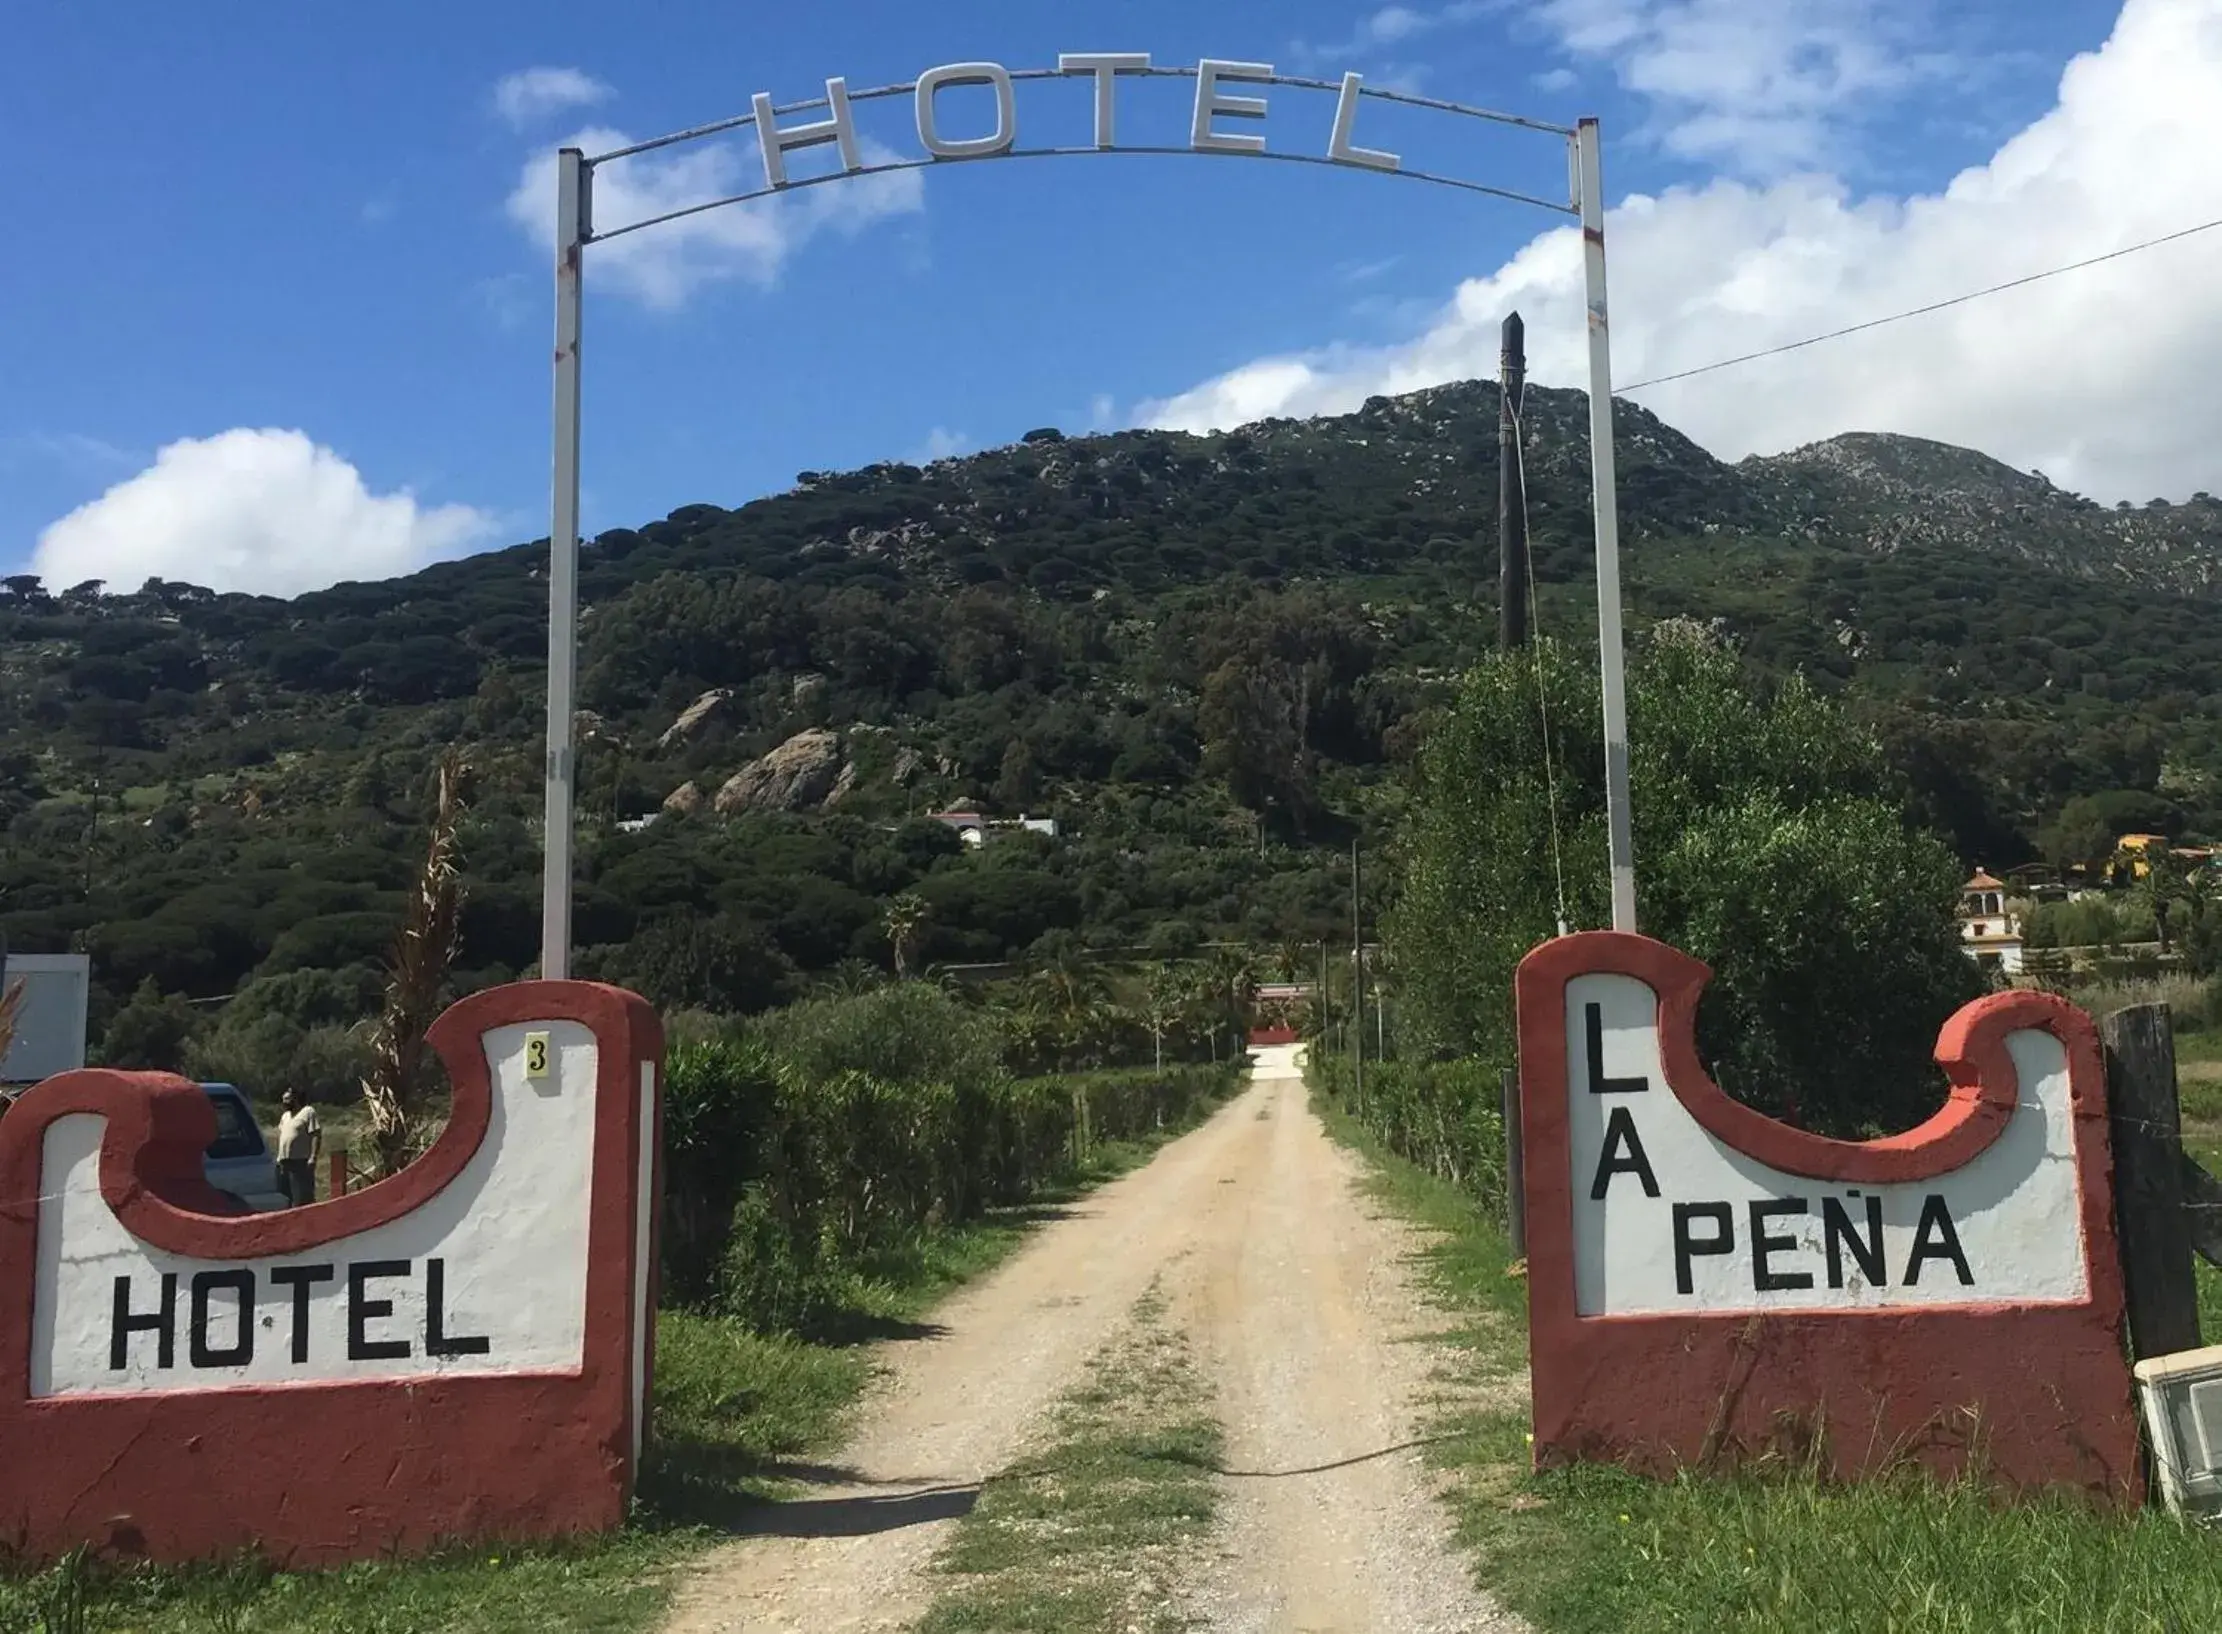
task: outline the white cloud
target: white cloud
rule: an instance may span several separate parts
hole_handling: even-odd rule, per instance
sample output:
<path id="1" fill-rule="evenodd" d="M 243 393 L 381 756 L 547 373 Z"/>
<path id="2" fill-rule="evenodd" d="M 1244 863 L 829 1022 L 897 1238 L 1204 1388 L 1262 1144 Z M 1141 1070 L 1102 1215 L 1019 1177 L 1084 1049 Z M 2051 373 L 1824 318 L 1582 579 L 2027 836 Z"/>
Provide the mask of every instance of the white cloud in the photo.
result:
<path id="1" fill-rule="evenodd" d="M 880 220 L 923 210 L 922 177 L 914 170 L 837 180 L 764 199 L 702 212 L 589 247 L 588 278 L 658 309 L 676 309 L 703 285 L 739 277 L 767 287 L 775 283 L 786 259 L 820 231 L 851 235 Z M 592 187 L 595 222 L 601 232 L 762 186 L 754 144 L 744 140 L 702 140 L 612 162 L 595 170 Z M 505 206 L 511 219 L 552 255 L 556 157 L 552 150 L 529 160 Z M 593 127 L 563 143 L 594 153 L 628 146 L 633 139 L 619 131 Z M 881 163 L 896 155 L 867 138 L 861 144 L 866 163 Z"/>
<path id="2" fill-rule="evenodd" d="M 545 281 L 533 281 L 523 273 L 513 272 L 480 280 L 473 288 L 476 298 L 497 329 L 505 333 L 516 332 L 538 316 L 545 317 L 549 297 L 544 293 Z"/>
<path id="3" fill-rule="evenodd" d="M 58 586 L 99 578 L 120 589 L 135 589 L 149 577 L 183 580 L 216 589 L 287 595 L 349 579 L 373 579 L 402 574 L 486 540 L 495 524 L 488 514 L 463 504 L 424 508 L 407 491 L 374 496 L 352 464 L 297 430 L 235 428 L 205 439 L 186 439 L 164 446 L 150 466 L 43 530 L 29 568 Z"/>
<path id="4" fill-rule="evenodd" d="M 1341 73 L 1355 66 L 1367 67 L 1369 83 L 1388 89 L 1415 89 L 1429 74 L 1428 64 L 1383 60 L 1385 49 L 1408 44 L 1440 29 L 1474 21 L 1502 6 L 1503 0 L 1458 0 L 1437 8 L 1417 8 L 1395 3 L 1363 14 L 1346 35 L 1322 44 L 1299 39 L 1290 43 L 1288 52 L 1300 71 Z"/>
<path id="5" fill-rule="evenodd" d="M 1576 60 L 1608 62 L 1624 88 L 1650 100 L 1656 117 L 1646 134 L 1680 157 L 1707 160 L 1766 177 L 1825 161 L 1848 125 L 1866 121 L 1912 87 L 1941 77 L 1954 66 L 1947 54 L 1917 50 L 1918 0 L 1536 0 L 1529 13 Z"/>
<path id="6" fill-rule="evenodd" d="M 533 122 L 571 108 L 596 104 L 613 95 L 612 88 L 574 67 L 538 66 L 507 74 L 496 83 L 492 95 L 493 106 L 501 118 L 514 127 L 523 128 Z"/>
<path id="7" fill-rule="evenodd" d="M 145 456 L 98 437 L 74 432 L 57 433 L 34 431 L 0 438 L 0 460 L 11 465 L 27 460 L 45 461 L 88 470 L 136 464 Z"/>
<path id="8" fill-rule="evenodd" d="M 968 435 L 938 425 L 932 428 L 922 443 L 904 456 L 904 463 L 922 465 L 953 457 L 963 452 L 971 443 Z"/>
<path id="9" fill-rule="evenodd" d="M 1338 265 L 1334 270 L 1338 277 L 1348 282 L 1355 283 L 1367 282 L 1385 275 L 1402 263 L 1402 254 L 1392 254 L 1381 258 L 1359 261 L 1347 261 Z"/>
<path id="10" fill-rule="evenodd" d="M 1855 198 L 1834 178 L 1807 174 L 1762 186 L 1730 180 L 1628 199 L 1609 217 L 1616 380 L 1640 381 L 1907 309 L 2173 231 L 2216 214 L 2210 155 L 2222 148 L 2222 0 L 2129 0 L 2108 43 L 2067 65 L 2055 108 L 1938 193 L 1905 199 Z M 1895 431 L 1970 445 L 2108 501 L 2222 488 L 2222 462 L 2211 429 L 2222 420 L 2222 229 L 2215 232 L 1886 328 L 1640 393 L 1640 401 L 1724 457 L 1779 450 L 1850 430 Z M 1526 317 L 1531 380 L 1578 387 L 1587 381 L 1580 246 L 1570 228 L 1538 236 L 1493 274 L 1467 280 L 1419 334 L 1392 347 L 1331 347 L 1255 361 L 1135 412 L 1142 423 L 1197 429 L 1277 415 L 1345 411 L 1369 396 L 1495 373 L 1499 321 L 1513 307 Z"/>

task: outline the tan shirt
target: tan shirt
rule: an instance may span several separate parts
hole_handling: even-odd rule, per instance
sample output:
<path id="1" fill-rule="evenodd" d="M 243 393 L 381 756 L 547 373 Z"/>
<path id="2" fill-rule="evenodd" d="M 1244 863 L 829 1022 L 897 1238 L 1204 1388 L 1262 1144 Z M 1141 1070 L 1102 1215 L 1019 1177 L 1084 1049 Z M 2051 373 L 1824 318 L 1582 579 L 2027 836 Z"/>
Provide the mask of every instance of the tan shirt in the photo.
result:
<path id="1" fill-rule="evenodd" d="M 315 1144 L 320 1132 L 320 1121 L 314 1105 L 303 1105 L 295 1111 L 281 1115 L 278 1128 L 277 1157 L 279 1161 L 311 1161 L 315 1154 Z"/>

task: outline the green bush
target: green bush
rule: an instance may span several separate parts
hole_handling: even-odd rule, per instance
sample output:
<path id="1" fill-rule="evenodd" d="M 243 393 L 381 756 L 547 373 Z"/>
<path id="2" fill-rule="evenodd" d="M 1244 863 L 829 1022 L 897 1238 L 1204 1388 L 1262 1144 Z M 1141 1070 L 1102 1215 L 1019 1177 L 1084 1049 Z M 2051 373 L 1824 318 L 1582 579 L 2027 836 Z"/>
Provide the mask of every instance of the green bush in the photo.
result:
<path id="1" fill-rule="evenodd" d="M 737 1206 L 753 1175 L 758 1175 L 779 1092 L 776 1061 L 759 1041 L 746 1038 L 667 1044 L 664 1113 L 664 1232 L 660 1255 L 666 1299 L 679 1304 L 702 1304 L 714 1292 Z"/>
<path id="2" fill-rule="evenodd" d="M 907 1082 L 952 1081 L 990 1078 L 1003 1071 L 1002 1042 L 992 1019 L 967 1008 L 931 983 L 895 982 L 858 994 L 813 998 L 763 1016 L 748 1029 L 784 1060 L 816 1080 L 847 1071 L 876 1072 Z"/>
<path id="3" fill-rule="evenodd" d="M 1316 1052 L 1312 1072 L 1316 1081 L 1362 1119 L 1386 1144 L 1431 1175 L 1459 1186 L 1491 1210 L 1503 1208 L 1506 1198 L 1506 1148 L 1500 1073 L 1472 1060 L 1430 1062 L 1369 1060 L 1365 1066 L 1363 1108 L 1353 1103 L 1354 1071 L 1350 1057 L 1339 1052 Z"/>
<path id="4" fill-rule="evenodd" d="M 838 1301 L 845 1284 L 933 1229 L 1024 1201 L 1072 1175 L 1095 1143 L 1176 1128 L 1233 1086 L 1236 1069 L 1187 1066 L 1022 1079 L 1009 1074 L 994 1021 L 924 982 L 903 982 L 856 995 L 815 999 L 748 1021 L 724 1038 L 674 1045 L 667 1054 L 665 1274 L 669 1298 L 714 1307 L 768 1330 L 806 1328 Z"/>
<path id="5" fill-rule="evenodd" d="M 102 1065 L 125 1070 L 184 1071 L 187 1047 L 196 1026 L 196 1017 L 183 995 L 163 993 L 152 976 L 144 978 L 128 1003 L 118 1009 L 101 1035 L 94 1059 Z"/>
<path id="6" fill-rule="evenodd" d="M 807 1329 L 823 1315 L 834 1291 L 819 1251 L 821 1244 L 795 1232 L 793 1222 L 783 1215 L 769 1188 L 761 1180 L 747 1184 L 732 1214 L 719 1265 L 716 1302 L 729 1313 L 741 1315 L 761 1330 L 787 1332 Z"/>
<path id="7" fill-rule="evenodd" d="M 2199 902 L 2187 911 L 2179 932 L 2179 944 L 2187 969 L 2199 976 L 2210 977 L 2222 976 L 2222 901 L 2207 899 Z"/>
<path id="8" fill-rule="evenodd" d="M 649 922 L 622 944 L 592 947 L 581 952 L 581 974 L 633 988 L 667 1011 L 709 1006 L 731 1013 L 754 1013 L 791 999 L 800 984 L 795 966 L 761 927 L 729 914 L 699 917 L 678 913 Z"/>
<path id="9" fill-rule="evenodd" d="M 2153 939 L 2156 933 L 2151 908 L 2127 899 L 2087 896 L 2073 901 L 2039 904 L 2029 915 L 2025 933 L 2032 948 L 2059 948 L 2114 947 L 2125 942 L 2141 942 Z"/>
<path id="10" fill-rule="evenodd" d="M 280 1011 L 236 1012 L 229 1006 L 213 1027 L 187 1041 L 183 1053 L 185 1073 L 199 1080 L 235 1084 L 259 1099 L 273 1099 L 289 1087 L 313 1103 L 340 1104 L 357 1099 L 370 1064 L 370 1044 L 362 1031 L 336 1026 L 300 1027 Z"/>

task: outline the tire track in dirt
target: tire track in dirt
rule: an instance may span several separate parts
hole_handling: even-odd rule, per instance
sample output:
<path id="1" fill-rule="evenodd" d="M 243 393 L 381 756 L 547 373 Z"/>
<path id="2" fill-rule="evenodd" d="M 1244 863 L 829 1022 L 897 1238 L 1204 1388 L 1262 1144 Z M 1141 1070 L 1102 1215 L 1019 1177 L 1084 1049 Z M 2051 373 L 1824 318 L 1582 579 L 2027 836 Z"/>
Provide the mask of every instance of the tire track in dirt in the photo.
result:
<path id="1" fill-rule="evenodd" d="M 813 1497 L 764 1508 L 758 1532 L 712 1553 L 683 1586 L 668 1627 L 672 1634 L 867 1634 L 902 1629 L 923 1612 L 934 1588 L 924 1570 L 985 1479 L 1014 1460 L 1045 1415 L 1164 1267 L 1217 1226 L 1227 1209 L 1225 1179 L 1250 1167 L 1263 1143 L 1257 1113 L 1269 1090 L 1255 1083 L 1200 1127 L 1163 1148 L 1148 1164 L 1077 1201 L 986 1280 L 937 1309 L 935 1337 L 891 1344 L 881 1353 L 890 1373 L 867 1403 L 857 1432 L 838 1460 L 840 1478 Z"/>
<path id="2" fill-rule="evenodd" d="M 1506 1634 L 1526 1628 L 1475 1586 L 1472 1564 L 1457 1550 L 1417 1446 L 1427 1409 L 1440 1391 L 1437 1347 L 1424 1339 L 1444 1324 L 1416 1295 L 1408 1263 L 1418 1236 L 1374 1207 L 1363 1191 L 1361 1160 L 1332 1141 L 1310 1108 L 1296 1065 L 1269 1056 L 1260 1066 L 1256 1091 L 1270 1146 L 1246 1179 L 1237 1215 L 1181 1270 L 1174 1310 L 1215 1360 L 1227 1450 L 1219 1560 L 1188 1594 L 1184 1608 L 1210 1629 L 1233 1634 Z"/>

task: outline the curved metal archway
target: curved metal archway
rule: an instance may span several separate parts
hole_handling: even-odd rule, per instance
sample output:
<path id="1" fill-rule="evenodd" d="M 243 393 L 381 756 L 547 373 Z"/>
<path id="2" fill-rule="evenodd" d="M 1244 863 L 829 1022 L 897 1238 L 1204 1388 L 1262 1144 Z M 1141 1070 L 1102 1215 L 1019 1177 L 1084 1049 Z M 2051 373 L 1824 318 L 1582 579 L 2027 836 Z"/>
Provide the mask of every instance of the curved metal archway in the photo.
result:
<path id="1" fill-rule="evenodd" d="M 583 256 L 585 247 L 711 210 L 852 178 L 994 159 L 1188 153 L 1354 168 L 1529 205 L 1579 220 L 1584 244 L 1601 688 L 1605 728 L 1609 850 L 1614 929 L 1635 929 L 1599 126 L 1594 118 L 1569 127 L 1449 101 L 1365 86 L 1354 72 L 1337 81 L 1278 75 L 1266 64 L 1205 58 L 1193 67 L 1156 66 L 1142 53 L 1061 54 L 1057 68 L 1010 70 L 988 61 L 932 68 L 915 80 L 851 92 L 840 77 L 826 81 L 826 95 L 780 105 L 758 92 L 749 113 L 591 156 L 571 147 L 559 153 L 544 863 L 542 976 L 557 980 L 569 975 L 574 824 L 574 762 Z M 1356 117 L 1367 100 L 1419 108 L 1558 137 L 1569 149 L 1569 197 L 1553 200 L 1465 178 L 1406 168 L 1397 155 L 1356 145 Z M 766 172 L 763 186 L 598 232 L 592 218 L 592 179 L 596 166 L 752 126 Z M 1095 95 L 1095 140 L 1090 146 L 1017 146 L 1016 82 L 1091 78 Z M 1263 119 L 1263 97 L 1233 94 L 1230 84 L 1335 93 L 1335 115 L 1325 155 L 1269 151 L 1262 135 L 1222 128 L 1221 120 Z M 1135 78 L 1193 79 L 1197 91 L 1188 145 L 1122 144 L 1116 140 L 1117 82 Z M 913 98 L 922 157 L 865 162 L 852 111 L 855 104 L 905 96 Z M 995 95 L 996 129 L 986 137 L 948 138 L 940 130 L 937 99 L 942 89 L 983 86 Z M 786 174 L 787 153 L 816 146 L 834 147 L 841 165 L 829 174 L 796 178 Z M 822 110 L 826 116 L 801 125 L 781 121 Z"/>

